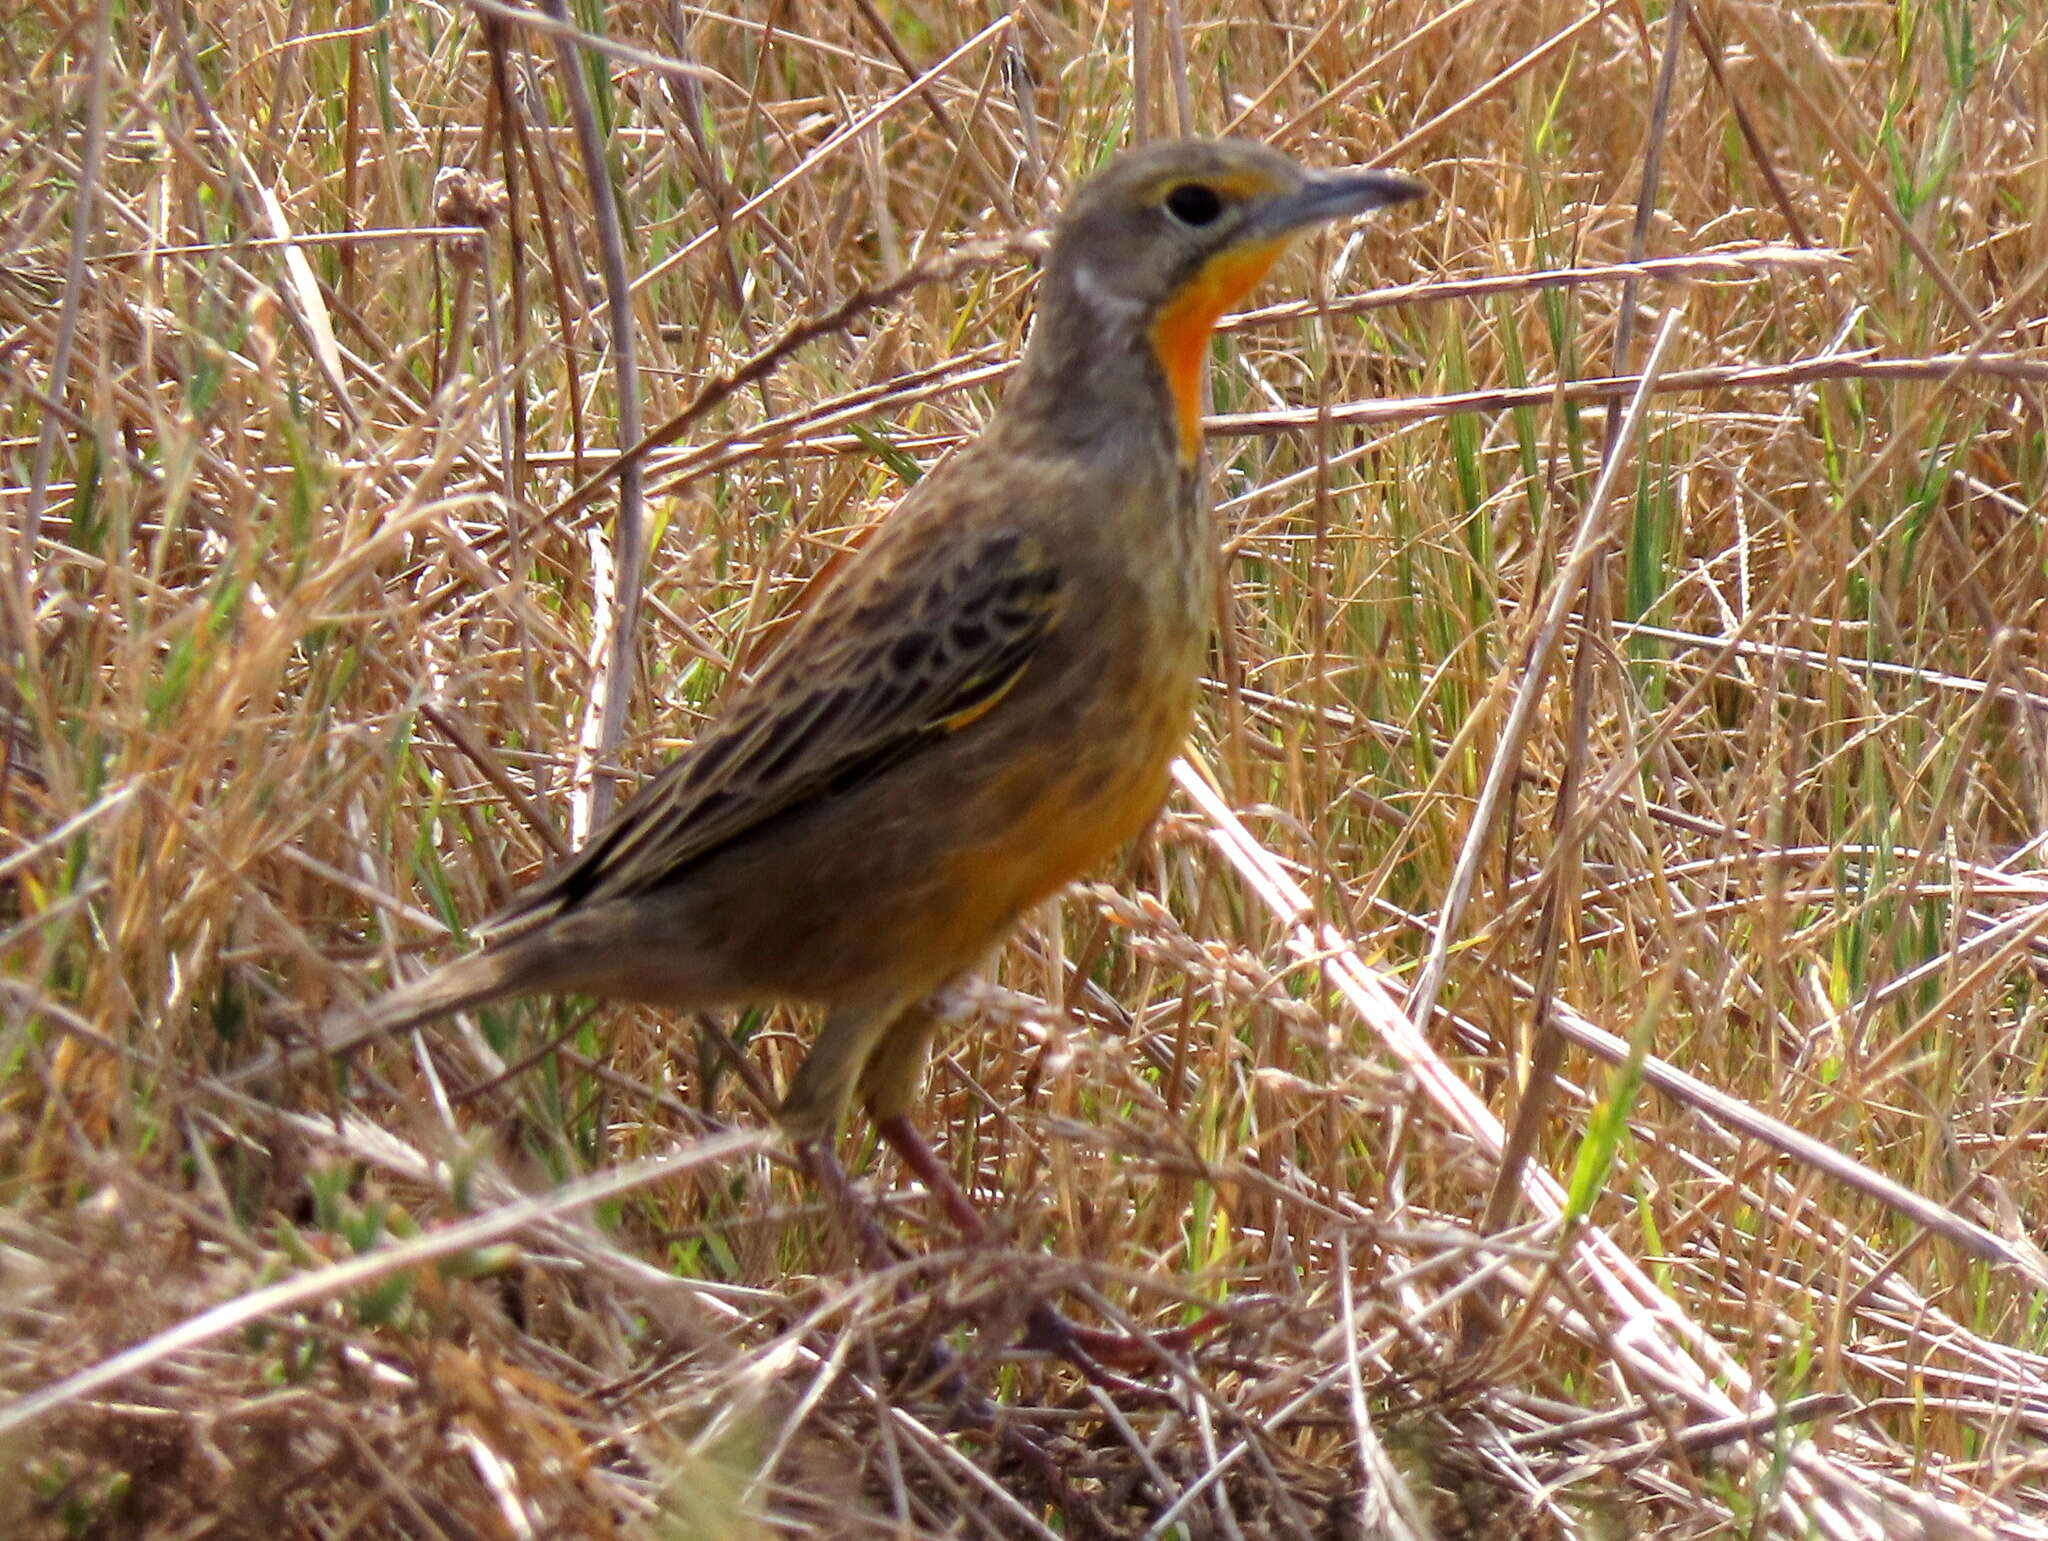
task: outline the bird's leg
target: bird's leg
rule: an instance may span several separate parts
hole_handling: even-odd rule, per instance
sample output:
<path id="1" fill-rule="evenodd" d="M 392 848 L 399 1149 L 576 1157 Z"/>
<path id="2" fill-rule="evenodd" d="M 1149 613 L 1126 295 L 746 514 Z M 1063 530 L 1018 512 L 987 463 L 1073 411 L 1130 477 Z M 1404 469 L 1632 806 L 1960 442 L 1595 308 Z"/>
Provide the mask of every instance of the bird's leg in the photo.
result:
<path id="1" fill-rule="evenodd" d="M 970 1198 L 905 1114 L 896 1115 L 876 1120 L 877 1132 L 911 1171 L 938 1200 L 950 1221 L 963 1239 L 971 1244 L 986 1243 L 990 1238 L 989 1228 Z"/>
<path id="2" fill-rule="evenodd" d="M 873 1044 L 859 1075 L 858 1094 L 867 1107 L 879 1135 L 933 1195 L 962 1239 L 972 1246 L 990 1242 L 990 1228 L 969 1197 L 910 1120 L 908 1109 L 922 1086 L 931 1043 L 944 1010 L 937 995 L 900 1012 Z M 1074 1323 L 1049 1302 L 1039 1302 L 1030 1311 L 1023 1343 L 1028 1348 L 1058 1353 L 1100 1386 L 1130 1389 L 1130 1385 L 1103 1367 L 1109 1364 L 1142 1369 L 1165 1363 L 1167 1354 L 1181 1353 L 1221 1325 L 1225 1318 L 1213 1311 L 1192 1325 L 1153 1336 L 1106 1331 Z"/>
<path id="3" fill-rule="evenodd" d="M 899 1259 L 871 1206 L 855 1190 L 850 1179 L 826 1140 L 807 1140 L 794 1145 L 800 1160 L 826 1197 L 866 1268 L 877 1272 L 894 1264 Z"/>
<path id="4" fill-rule="evenodd" d="M 794 1148 L 812 1178 L 824 1192 L 869 1272 L 879 1272 L 899 1261 L 899 1255 L 877 1219 L 874 1208 L 862 1199 L 826 1139 L 799 1142 Z M 912 1379 L 937 1385 L 974 1422 L 987 1428 L 996 1425 L 994 1409 L 967 1386 L 954 1353 L 942 1343 L 929 1344 L 925 1360 Z M 907 1286 L 897 1287 L 898 1300 L 908 1300 Z M 1040 1461 L 1044 1453 L 1032 1446 Z"/>
<path id="5" fill-rule="evenodd" d="M 1147 1368 L 1166 1362 L 1169 1355 L 1181 1354 L 1227 1323 L 1223 1313 L 1212 1311 L 1188 1326 L 1151 1334 L 1108 1331 L 1075 1323 L 1052 1305 L 1041 1301 L 1030 1311 L 1022 1347 L 1060 1354 L 1090 1378 L 1106 1384 L 1116 1379 L 1102 1367 Z M 877 1118 L 876 1130 L 939 1202 L 965 1242 L 979 1245 L 990 1240 L 990 1229 L 965 1192 L 905 1114 Z"/>
<path id="6" fill-rule="evenodd" d="M 890 1060 L 893 1046 L 905 1039 L 904 1025 L 910 1026 L 907 1047 L 913 1058 L 906 1068 L 914 1086 L 935 1022 L 920 1008 L 904 1009 L 886 1001 L 882 1005 L 848 1004 L 835 1008 L 822 1024 L 817 1042 L 805 1058 L 776 1114 L 798 1155 L 832 1205 L 866 1266 L 879 1271 L 901 1259 L 878 1220 L 875 1207 L 861 1199 L 834 1153 L 833 1141 L 857 1088 L 864 1093 L 877 1073 L 876 1064 Z"/>

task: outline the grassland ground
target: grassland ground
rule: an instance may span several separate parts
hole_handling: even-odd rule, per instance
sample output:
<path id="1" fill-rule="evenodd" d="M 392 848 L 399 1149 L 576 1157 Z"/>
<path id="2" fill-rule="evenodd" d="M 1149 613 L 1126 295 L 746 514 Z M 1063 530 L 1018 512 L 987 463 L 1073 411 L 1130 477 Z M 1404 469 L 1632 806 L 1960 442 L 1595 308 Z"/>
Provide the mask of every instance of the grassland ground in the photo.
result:
<path id="1" fill-rule="evenodd" d="M 2048 1259 L 2034 1241 L 2048 1207 L 2048 442 L 2048 15 L 2024 0 L 1630 6 L 1612 0 L 711 3 L 571 6 L 16 2 L 0 30 L 0 1355 L 0 1531 L 19 1536 L 2048 1536 Z M 1130 860 L 1036 917 L 963 999 L 920 1120 L 1003 1236 L 972 1250 L 858 1129 L 845 1151 L 906 1257 L 864 1272 L 764 1118 L 810 1027 L 782 1010 L 711 1024 L 574 1001 L 494 1009 L 257 1096 L 218 1080 L 270 1039 L 442 957 L 720 707 L 839 555 L 987 415 L 1030 319 L 1035 230 L 1116 146 L 1180 131 L 1257 135 L 1319 165 L 1386 164 L 1430 185 L 1425 205 L 1309 244 L 1218 343 L 1208 438 L 1229 581 L 1199 727 L 1166 814 Z M 1022 1303 L 1055 1291 L 1075 1314 L 1162 1327 L 1226 1301 L 1231 1330 L 1126 1389 L 1003 1350 Z"/>

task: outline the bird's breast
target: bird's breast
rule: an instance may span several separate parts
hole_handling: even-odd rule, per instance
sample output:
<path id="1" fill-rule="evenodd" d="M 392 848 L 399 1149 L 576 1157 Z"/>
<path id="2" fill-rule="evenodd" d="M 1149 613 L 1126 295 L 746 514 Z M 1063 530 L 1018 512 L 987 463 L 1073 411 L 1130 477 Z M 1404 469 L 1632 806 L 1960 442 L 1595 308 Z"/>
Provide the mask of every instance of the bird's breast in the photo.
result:
<path id="1" fill-rule="evenodd" d="M 1205 568 L 1183 559 L 1126 567 L 1062 617 L 1061 634 L 1029 668 L 1014 695 L 983 724 L 990 733 L 976 800 L 989 816 L 977 839 L 967 843 L 958 876 L 1006 919 L 1097 867 L 1146 828 L 1167 795 L 1171 762 L 1187 740 L 1213 605 Z"/>

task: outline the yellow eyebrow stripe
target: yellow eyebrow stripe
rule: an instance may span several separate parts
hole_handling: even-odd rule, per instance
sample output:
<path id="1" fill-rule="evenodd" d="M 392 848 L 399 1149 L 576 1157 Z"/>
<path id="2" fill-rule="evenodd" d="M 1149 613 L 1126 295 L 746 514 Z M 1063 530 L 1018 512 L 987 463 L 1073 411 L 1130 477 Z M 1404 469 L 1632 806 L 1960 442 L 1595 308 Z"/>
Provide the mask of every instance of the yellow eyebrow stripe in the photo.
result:
<path id="1" fill-rule="evenodd" d="M 1269 196 L 1280 190 L 1272 178 L 1256 171 L 1238 171 L 1213 174 L 1179 174 L 1164 178 L 1153 186 L 1152 198 L 1162 199 L 1171 189 L 1190 182 L 1198 182 L 1213 189 L 1228 201 L 1243 203 Z"/>

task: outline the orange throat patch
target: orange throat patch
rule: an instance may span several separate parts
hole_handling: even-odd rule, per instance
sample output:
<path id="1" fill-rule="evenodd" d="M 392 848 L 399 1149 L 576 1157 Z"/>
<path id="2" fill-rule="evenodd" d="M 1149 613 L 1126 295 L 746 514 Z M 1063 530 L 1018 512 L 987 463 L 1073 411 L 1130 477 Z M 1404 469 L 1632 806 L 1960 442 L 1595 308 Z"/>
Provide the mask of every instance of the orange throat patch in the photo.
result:
<path id="1" fill-rule="evenodd" d="M 1174 402 L 1183 466 L 1193 466 L 1200 452 L 1203 368 L 1213 330 L 1220 317 L 1253 289 L 1287 247 L 1286 236 L 1225 250 L 1210 259 L 1163 308 L 1151 328 L 1151 341 Z"/>

